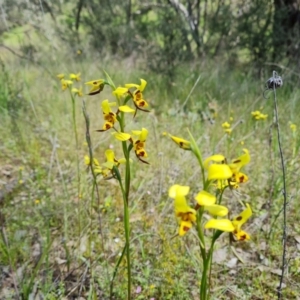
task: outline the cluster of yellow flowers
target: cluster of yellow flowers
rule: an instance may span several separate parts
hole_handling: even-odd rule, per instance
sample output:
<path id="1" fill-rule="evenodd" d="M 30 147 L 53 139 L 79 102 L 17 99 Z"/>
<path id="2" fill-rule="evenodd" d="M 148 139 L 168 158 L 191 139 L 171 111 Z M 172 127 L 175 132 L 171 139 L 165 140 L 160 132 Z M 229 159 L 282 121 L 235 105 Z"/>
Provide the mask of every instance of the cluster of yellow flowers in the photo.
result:
<path id="1" fill-rule="evenodd" d="M 81 73 L 76 73 L 78 74 L 73 73 L 69 74 L 69 78 L 71 79 L 65 79 L 65 74 L 61 74 L 63 73 L 59 74 L 58 73 L 57 77 L 60 81 L 61 82 L 61 86 L 63 91 L 67 89 L 72 86 L 74 81 L 75 81 L 79 82 L 81 79 L 80 77 Z M 71 91 L 76 95 L 77 95 L 80 97 L 82 97 L 83 96 L 82 87 L 77 88 L 73 87 Z"/>
<path id="2" fill-rule="evenodd" d="M 144 99 L 142 94 L 147 84 L 146 80 L 141 79 L 141 84 L 127 84 L 123 87 L 113 87 L 113 91 L 112 94 L 117 98 L 117 102 L 111 102 L 107 99 L 102 101 L 101 105 L 104 122 L 102 128 L 96 131 L 100 132 L 104 132 L 111 129 L 115 130 L 111 134 L 118 140 L 124 142 L 129 141 L 130 145 L 130 149 L 133 149 L 139 161 L 148 164 L 148 162 L 144 160 L 148 155 L 145 149 L 146 140 L 148 136 L 148 131 L 145 127 L 140 130 L 134 130 L 129 133 L 124 131 L 124 121 L 123 117 L 124 113 L 134 113 L 134 117 L 138 110 L 149 112 L 143 108 L 149 105 Z M 113 175 L 113 168 L 114 166 L 118 167 L 121 163 L 126 163 L 126 158 L 124 158 L 117 160 L 114 153 L 110 148 L 105 153 L 107 161 L 101 166 L 95 158 L 92 164 L 95 173 L 102 174 L 102 176 L 107 178 L 109 174 Z M 97 79 L 85 83 L 91 87 L 88 95 L 95 95 L 99 93 L 103 90 L 105 85 L 110 85 L 110 83 L 103 79 Z M 131 108 L 127 103 L 131 98 L 136 109 Z M 91 165 L 90 159 L 87 155 L 85 158 L 85 165 Z M 118 123 L 119 128 L 116 127 Z"/>
<path id="3" fill-rule="evenodd" d="M 222 125 L 223 130 L 224 128 L 224 132 L 228 134 L 228 135 L 231 134 L 232 131 L 231 124 L 227 122 L 224 122 Z"/>
<path id="4" fill-rule="evenodd" d="M 242 149 L 245 153 L 227 165 L 226 159 L 223 155 L 219 154 L 208 157 L 203 163 L 203 168 L 206 172 L 205 189 L 201 191 L 195 196 L 196 204 L 194 208 L 190 207 L 187 203 L 186 198 L 190 190 L 190 186 L 173 185 L 169 190 L 169 197 L 174 199 L 176 217 L 178 218 L 179 224 L 179 235 L 182 236 L 189 230 L 196 221 L 197 217 L 197 210 L 201 208 L 214 217 L 208 220 L 204 226 L 205 229 L 215 229 L 226 232 L 231 232 L 237 240 L 250 240 L 249 234 L 241 229 L 242 225 L 251 217 L 252 213 L 250 205 L 246 203 L 246 209 L 231 220 L 224 217 L 228 214 L 228 208 L 220 204 L 220 198 L 218 201 L 217 197 L 209 192 L 210 187 L 216 187 L 218 191 L 216 195 L 222 195 L 225 188 L 238 188 L 240 184 L 248 181 L 248 176 L 240 171 L 242 167 L 250 162 L 250 155 L 248 149 Z M 191 142 L 175 136 L 169 135 L 174 142 L 182 149 L 194 151 Z M 223 218 L 219 219 L 215 217 L 221 217 Z"/>
<path id="5" fill-rule="evenodd" d="M 257 111 L 255 111 L 251 112 L 252 117 L 256 120 L 267 120 L 265 119 L 269 116 L 266 114 L 261 113 L 258 109 Z"/>

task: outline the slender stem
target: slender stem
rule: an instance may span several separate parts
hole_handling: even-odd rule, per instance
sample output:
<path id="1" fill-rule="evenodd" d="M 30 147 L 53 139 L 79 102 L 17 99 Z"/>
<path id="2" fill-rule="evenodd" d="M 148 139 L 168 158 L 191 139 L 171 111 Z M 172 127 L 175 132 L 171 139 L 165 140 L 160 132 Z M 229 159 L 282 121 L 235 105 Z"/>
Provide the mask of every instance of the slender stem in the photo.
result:
<path id="1" fill-rule="evenodd" d="M 281 273 L 279 286 L 277 288 L 277 295 L 278 299 L 282 299 L 282 293 L 281 293 L 284 276 L 286 265 L 287 240 L 287 199 L 286 178 L 286 174 L 283 154 L 281 142 L 280 129 L 278 112 L 278 108 L 276 94 L 276 90 L 275 83 L 273 84 L 274 104 L 275 120 L 277 132 L 277 138 L 280 155 L 282 173 L 283 185 L 283 196 L 284 200 L 283 207 L 283 229 L 282 240 L 283 244 L 282 255 L 282 260 Z M 277 72 L 273 71 L 273 78 L 276 78 L 276 73 Z"/>
<path id="2" fill-rule="evenodd" d="M 200 299 L 203 300 L 207 300 L 209 296 L 209 292 L 210 286 L 208 283 L 208 279 L 209 279 L 208 275 L 211 268 L 212 257 L 214 248 L 215 239 L 213 239 L 211 245 L 211 246 L 207 254 L 206 258 L 203 262 L 203 270 L 201 283 L 200 290 Z"/>
<path id="3" fill-rule="evenodd" d="M 131 177 L 130 160 L 130 152 L 128 149 L 126 141 L 122 141 L 122 147 L 123 153 L 126 160 L 125 181 L 125 189 L 123 186 L 122 181 L 120 175 L 118 178 L 121 189 L 122 190 L 124 210 L 124 225 L 126 244 L 127 271 L 127 294 L 128 292 L 127 299 L 130 300 L 131 298 L 131 269 L 130 246 L 130 235 L 129 212 L 129 197 Z M 120 131 L 123 132 L 125 127 L 124 114 L 125 113 L 121 112 L 120 117 Z"/>
<path id="4" fill-rule="evenodd" d="M 76 107 L 75 98 L 71 91 L 71 89 L 69 89 L 70 94 L 72 102 L 72 111 L 73 129 L 75 138 L 76 148 L 76 155 L 77 175 L 77 196 L 79 200 L 78 201 L 79 210 L 78 213 L 78 217 L 79 235 L 81 232 L 81 210 L 80 191 L 80 175 L 79 160 L 78 153 L 79 149 L 78 136 L 77 126 L 76 117 Z"/>
<path id="5" fill-rule="evenodd" d="M 127 268 L 127 294 L 128 292 L 127 299 L 130 300 L 131 298 L 131 269 L 130 248 L 130 233 L 129 214 L 128 203 L 127 192 L 124 188 L 120 174 L 117 167 L 114 167 L 114 170 L 115 174 L 120 186 L 123 198 L 124 212 L 124 228 L 125 232 L 126 248 Z"/>
<path id="6" fill-rule="evenodd" d="M 93 183 L 92 190 L 90 212 L 90 217 L 92 217 L 92 213 L 94 198 L 95 191 L 96 189 L 97 201 L 97 206 L 99 209 L 100 205 L 100 195 L 99 188 L 97 182 L 97 176 L 94 170 L 93 165 L 94 158 L 93 157 L 93 151 L 91 138 L 90 133 L 90 120 L 86 110 L 86 106 L 84 100 L 83 103 L 82 109 L 85 120 L 86 126 L 86 139 L 88 146 L 89 151 L 90 163 L 89 168 L 90 168 L 93 179 Z M 98 209 L 98 218 L 100 237 L 101 235 L 102 249 L 103 253 L 105 253 L 104 241 L 104 237 L 102 229 L 102 222 L 100 214 L 100 212 Z M 107 259 L 106 261 L 106 274 L 107 278 L 109 278 L 107 265 Z M 91 229 L 90 229 L 92 232 L 92 221 L 91 224 Z"/>
<path id="7" fill-rule="evenodd" d="M 200 249 L 202 257 L 203 262 L 206 258 L 205 242 L 203 229 L 202 224 L 202 216 L 204 211 L 204 207 L 200 207 L 200 208 L 197 213 L 197 229 L 198 235 L 200 242 Z"/>
<path id="8" fill-rule="evenodd" d="M 127 299 L 130 300 L 131 298 L 131 267 L 130 248 L 130 230 L 129 217 L 128 200 L 125 195 L 124 200 L 124 223 L 126 242 L 126 247 L 127 267 L 127 280 L 128 278 L 127 285 L 127 292 L 128 294 Z"/>

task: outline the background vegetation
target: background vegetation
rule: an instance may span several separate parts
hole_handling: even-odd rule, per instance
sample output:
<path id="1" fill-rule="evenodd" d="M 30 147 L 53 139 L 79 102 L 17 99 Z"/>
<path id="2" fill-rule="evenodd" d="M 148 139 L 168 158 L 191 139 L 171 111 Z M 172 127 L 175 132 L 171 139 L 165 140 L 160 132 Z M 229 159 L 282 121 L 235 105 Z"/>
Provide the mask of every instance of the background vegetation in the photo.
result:
<path id="1" fill-rule="evenodd" d="M 171 0 L 141 1 L 93 0 L 85 1 L 8 0 L 0 2 L 0 69 L 0 238 L 1 299 L 107 299 L 109 282 L 116 262 L 124 244 L 122 223 L 123 212 L 121 195 L 114 180 L 100 182 L 101 204 L 90 214 L 91 179 L 82 160 L 88 151 L 85 142 L 85 126 L 81 111 L 81 99 L 76 103 L 81 163 L 81 194 L 77 193 L 76 155 L 72 124 L 72 105 L 68 94 L 62 91 L 55 74 L 81 72 L 82 82 L 103 77 L 104 68 L 118 85 L 145 79 L 149 82 L 144 94 L 151 107 L 151 112 L 142 118 L 138 115 L 128 127 L 145 127 L 149 129 L 148 149 L 150 165 L 139 165 L 135 161 L 131 209 L 131 224 L 133 240 L 133 286 L 135 299 L 197 299 L 200 272 L 197 241 L 192 231 L 182 239 L 172 238 L 177 230 L 172 201 L 166 193 L 172 184 L 190 185 L 195 192 L 200 188 L 200 175 L 189 152 L 181 151 L 161 133 L 166 131 L 186 138 L 186 127 L 196 136 L 204 157 L 220 152 L 230 159 L 240 156 L 242 147 L 249 149 L 252 160 L 246 171 L 250 179 L 243 190 L 226 193 L 227 201 L 234 207 L 237 197 L 251 204 L 254 214 L 247 229 L 251 234 L 251 242 L 234 245 L 244 264 L 232 252 L 225 235 L 216 252 L 212 277 L 213 299 L 274 299 L 279 280 L 282 250 L 282 182 L 273 116 L 272 98 L 267 100 L 262 97 L 265 82 L 275 69 L 283 78 L 285 86 L 277 91 L 282 139 L 287 170 L 288 194 L 288 262 L 283 291 L 284 299 L 300 299 L 300 251 L 299 182 L 298 178 L 300 141 L 297 132 L 290 128 L 291 123 L 299 125 L 299 44 L 300 14 L 298 1 L 181 1 Z M 105 148 L 116 143 L 108 135 L 93 131 L 103 126 L 100 97 L 84 96 L 91 119 L 95 156 L 103 161 Z M 115 299 L 124 299 L 126 286 L 125 265 L 121 266 L 114 285 Z M 268 116 L 266 120 L 255 120 L 250 113 L 258 109 Z M 221 126 L 226 120 L 232 124 L 233 131 L 229 136 Z M 102 217 L 104 239 L 100 240 L 98 214 Z M 112 97 L 107 90 L 101 97 Z M 105 252 L 101 251 L 104 240 Z M 93 241 L 91 248 L 88 239 Z"/>

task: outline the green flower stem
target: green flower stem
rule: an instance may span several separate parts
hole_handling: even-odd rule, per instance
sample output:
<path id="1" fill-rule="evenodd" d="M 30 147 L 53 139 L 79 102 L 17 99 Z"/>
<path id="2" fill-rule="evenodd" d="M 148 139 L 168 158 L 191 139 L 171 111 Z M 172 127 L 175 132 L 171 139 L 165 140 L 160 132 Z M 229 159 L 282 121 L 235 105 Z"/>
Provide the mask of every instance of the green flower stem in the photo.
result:
<path id="1" fill-rule="evenodd" d="M 76 149 L 76 155 L 77 175 L 77 195 L 78 199 L 80 196 L 80 172 L 79 161 L 78 152 L 79 148 L 78 137 L 77 125 L 76 120 L 76 107 L 75 98 L 71 91 L 70 87 L 69 89 L 70 95 L 72 102 L 72 111 L 73 129 L 75 137 Z M 79 235 L 81 232 L 81 212 L 80 214 L 81 208 L 81 203 L 80 199 L 79 199 L 78 204 L 79 204 L 78 219 L 79 231 Z"/>
<path id="2" fill-rule="evenodd" d="M 131 270 L 130 249 L 130 233 L 129 214 L 128 203 L 127 192 L 123 185 L 121 177 L 119 171 L 117 167 L 114 167 L 114 172 L 118 181 L 122 192 L 124 209 L 124 227 L 125 231 L 126 247 L 127 268 L 127 294 L 128 292 L 127 299 L 130 300 L 131 298 Z"/>
<path id="3" fill-rule="evenodd" d="M 197 215 L 197 229 L 198 235 L 200 242 L 200 248 L 203 261 L 207 260 L 206 259 L 205 241 L 204 236 L 203 227 L 201 223 L 202 223 L 202 218 L 204 210 L 204 207 L 202 207 L 198 210 Z"/>
<path id="4" fill-rule="evenodd" d="M 126 242 L 126 247 L 127 267 L 127 293 L 128 291 L 127 299 L 130 300 L 131 298 L 131 271 L 130 248 L 130 235 L 129 212 L 129 197 L 131 177 L 130 160 L 130 151 L 127 146 L 127 142 L 123 140 L 122 145 L 123 153 L 126 160 L 125 181 L 125 189 L 119 176 L 119 183 L 122 191 L 124 206 L 124 226 Z M 125 113 L 121 112 L 120 117 L 120 131 L 124 133 L 125 122 L 124 118 L 124 114 Z"/>
<path id="5" fill-rule="evenodd" d="M 215 239 L 213 239 L 211 245 L 211 246 L 207 254 L 206 258 L 203 262 L 203 270 L 201 283 L 200 290 L 200 299 L 203 300 L 207 300 L 209 297 L 209 292 L 210 286 L 208 282 L 209 278 L 208 275 L 211 268 L 213 252 L 214 248 Z"/>
<path id="6" fill-rule="evenodd" d="M 191 147 L 192 151 L 196 157 L 198 161 L 199 165 L 201 169 L 203 185 L 204 188 L 205 184 L 205 172 L 202 157 L 199 147 L 197 145 L 195 140 L 189 130 L 188 129 L 188 133 L 190 137 L 191 141 Z"/>

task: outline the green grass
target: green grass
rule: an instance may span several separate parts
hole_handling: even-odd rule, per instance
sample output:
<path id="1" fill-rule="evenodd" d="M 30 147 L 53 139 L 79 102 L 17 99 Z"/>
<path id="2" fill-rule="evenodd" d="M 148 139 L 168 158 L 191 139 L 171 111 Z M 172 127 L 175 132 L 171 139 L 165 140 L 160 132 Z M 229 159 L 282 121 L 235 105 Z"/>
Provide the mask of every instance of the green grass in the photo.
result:
<path id="1" fill-rule="evenodd" d="M 99 60 L 92 57 L 80 59 L 57 56 L 54 61 L 49 54 L 49 61 L 44 63 L 52 77 L 42 69 L 24 61 L 8 60 L 4 63 L 9 78 L 1 82 L 0 141 L 0 192 L 10 183 L 15 187 L 1 202 L 2 237 L 0 244 L 1 285 L 0 299 L 14 299 L 16 291 L 12 286 L 13 279 L 18 283 L 18 292 L 26 298 L 37 293 L 48 299 L 73 299 L 81 296 L 87 299 L 108 299 L 109 281 L 124 244 L 122 196 L 115 180 L 99 181 L 101 207 L 91 203 L 91 179 L 82 159 L 88 152 L 85 142 L 85 123 L 81 112 L 82 102 L 79 98 L 76 104 L 81 182 L 79 196 L 77 192 L 76 153 L 72 122 L 72 105 L 67 92 L 62 92 L 55 75 L 59 73 L 82 72 L 82 82 L 103 77 L 102 67 L 108 72 L 118 86 L 145 78 L 149 82 L 144 94 L 151 107 L 150 114 L 139 114 L 126 125 L 128 129 L 149 128 L 147 147 L 150 165 L 144 165 L 134 159 L 131 199 L 132 274 L 134 299 L 197 299 L 201 270 L 198 243 L 193 229 L 183 238 L 172 238 L 177 231 L 177 225 L 173 210 L 173 201 L 168 198 L 168 188 L 174 184 L 189 185 L 191 189 L 189 201 L 193 204 L 193 197 L 201 188 L 200 172 L 193 155 L 176 147 L 174 143 L 161 133 L 166 132 L 186 138 L 188 128 L 197 139 L 204 158 L 216 153 L 222 153 L 230 160 L 240 155 L 243 148 L 248 148 L 253 159 L 245 169 L 250 181 L 237 191 L 226 191 L 224 198 L 233 216 L 238 213 L 237 198 L 250 203 L 254 213 L 246 228 L 251 235 L 251 242 L 233 244 L 245 262 L 228 267 L 228 262 L 235 257 L 228 245 L 228 236 L 224 235 L 217 243 L 217 249 L 228 249 L 226 256 L 212 266 L 212 299 L 275 299 L 279 276 L 275 273 L 281 266 L 282 214 L 274 221 L 282 206 L 282 182 L 275 128 L 273 124 L 273 107 L 272 96 L 267 100 L 262 98 L 263 83 L 271 74 L 260 80 L 240 69 L 232 71 L 224 65 L 211 62 L 191 67 L 183 66 L 171 84 L 168 79 L 131 68 L 126 70 L 121 61 Z M 299 124 L 299 91 L 287 84 L 277 92 L 284 156 L 286 160 L 289 204 L 288 209 L 288 251 L 289 265 L 285 278 L 284 299 L 297 299 L 299 295 L 299 258 L 296 239 L 300 234 L 298 190 L 299 138 L 293 135 L 288 122 Z M 118 143 L 107 133 L 94 132 L 103 125 L 100 103 L 106 98 L 114 100 L 107 88 L 102 94 L 92 97 L 84 96 L 91 121 L 91 132 L 95 157 L 103 163 L 105 149 L 113 144 L 118 158 L 122 156 Z M 114 285 L 115 299 L 126 299 L 126 262 L 122 261 Z M 224 134 L 221 124 L 231 118 L 236 125 L 230 136 Z M 252 120 L 251 112 L 260 109 L 269 116 L 265 121 Z M 1 105 L 14 99 L 21 99 L 12 111 Z M 200 79 L 191 96 L 186 100 L 199 75 Z M 101 216 L 102 238 L 99 233 L 98 212 Z M 141 293 L 134 293 L 140 285 Z M 11 93 L 6 93 L 9 84 Z M 269 237 L 271 223 L 273 227 Z"/>

